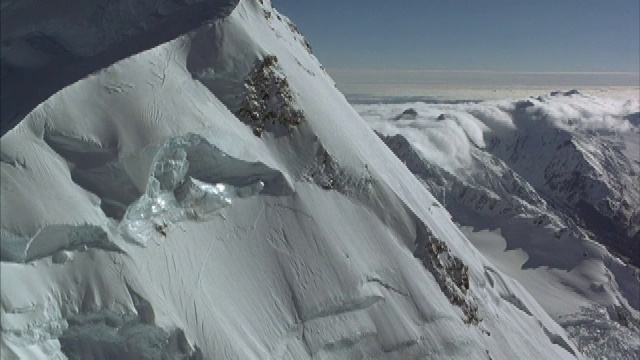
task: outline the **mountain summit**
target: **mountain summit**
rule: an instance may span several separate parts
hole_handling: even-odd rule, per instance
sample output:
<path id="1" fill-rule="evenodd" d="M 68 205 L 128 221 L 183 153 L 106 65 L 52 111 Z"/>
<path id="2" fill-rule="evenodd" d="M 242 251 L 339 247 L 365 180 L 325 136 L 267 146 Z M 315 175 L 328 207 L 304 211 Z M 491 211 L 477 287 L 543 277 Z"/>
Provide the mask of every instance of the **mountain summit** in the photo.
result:
<path id="1" fill-rule="evenodd" d="M 3 4 L 3 37 L 5 9 L 22 15 L 10 26 L 14 41 L 3 55 L 3 65 L 53 77 L 56 92 L 34 108 L 1 140 L 2 353 L 5 358 L 229 359 L 381 358 L 386 359 L 458 358 L 463 359 L 582 358 L 572 341 L 523 287 L 492 265 L 452 222 L 449 214 L 367 125 L 336 88 L 293 23 L 264 0 L 243 0 L 227 11 L 190 11 L 218 8 L 228 1 L 156 1 L 79 2 L 82 13 L 60 1 Z M 67 73 L 63 80 L 54 79 L 70 59 L 88 65 L 89 73 Z M 163 29 L 185 29 L 175 38 L 149 43 L 149 36 Z M 3 74 L 3 88 L 37 87 L 41 80 L 6 84 Z M 93 61 L 104 56 L 115 61 L 95 70 Z M 184 11 L 198 20 L 183 28 Z M 27 17 L 36 21 L 20 24 L 17 20 Z M 133 54 L 124 50 L 148 48 Z M 107 39 L 91 34 L 112 34 Z"/>

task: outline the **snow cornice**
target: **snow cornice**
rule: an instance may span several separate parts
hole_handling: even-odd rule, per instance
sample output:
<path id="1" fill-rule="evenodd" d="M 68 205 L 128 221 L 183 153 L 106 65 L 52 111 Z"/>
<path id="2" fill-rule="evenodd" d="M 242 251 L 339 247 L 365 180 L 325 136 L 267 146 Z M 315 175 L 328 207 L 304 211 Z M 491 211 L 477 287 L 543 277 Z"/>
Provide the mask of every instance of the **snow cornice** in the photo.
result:
<path id="1" fill-rule="evenodd" d="M 118 0 L 114 1 L 100 0 L 96 1 L 62 0 L 47 1 L 36 0 L 32 1 L 3 1 L 1 16 L 1 91 L 0 136 L 5 134 L 36 106 L 61 89 L 92 73 L 130 56 L 164 43 L 198 27 L 205 22 L 226 17 L 235 9 L 240 0 Z"/>

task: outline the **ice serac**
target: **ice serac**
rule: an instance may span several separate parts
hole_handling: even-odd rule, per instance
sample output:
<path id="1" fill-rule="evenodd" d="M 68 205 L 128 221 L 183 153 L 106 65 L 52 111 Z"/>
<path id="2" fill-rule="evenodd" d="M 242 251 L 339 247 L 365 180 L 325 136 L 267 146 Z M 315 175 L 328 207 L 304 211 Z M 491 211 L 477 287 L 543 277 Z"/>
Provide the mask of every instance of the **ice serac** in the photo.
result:
<path id="1" fill-rule="evenodd" d="M 473 247 L 434 198 L 381 141 L 339 93 L 294 25 L 264 0 L 242 0 L 231 13 L 138 54 L 133 54 L 56 92 L 1 138 L 2 252 L 52 227 L 102 229 L 113 248 L 61 242 L 64 237 L 40 239 L 60 246 L 41 247 L 37 257 L 2 258 L 2 352 L 10 358 L 81 358 L 91 353 L 99 357 L 241 359 L 372 358 L 395 359 L 453 358 L 582 358 L 565 333 L 524 289 L 499 271 Z M 171 19 L 157 25 L 171 27 Z"/>

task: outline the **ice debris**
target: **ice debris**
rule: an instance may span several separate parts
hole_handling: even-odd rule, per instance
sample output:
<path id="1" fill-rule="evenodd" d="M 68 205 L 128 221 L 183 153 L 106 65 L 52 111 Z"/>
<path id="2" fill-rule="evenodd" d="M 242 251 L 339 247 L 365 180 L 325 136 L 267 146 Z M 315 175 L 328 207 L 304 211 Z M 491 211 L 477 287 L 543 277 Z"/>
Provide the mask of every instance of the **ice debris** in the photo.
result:
<path id="1" fill-rule="evenodd" d="M 580 312 L 562 317 L 559 322 L 566 330 L 569 336 L 573 339 L 580 350 L 586 357 L 596 359 L 637 359 L 640 352 L 640 331 L 637 323 L 632 322 L 633 316 L 625 314 L 625 309 L 618 306 L 598 306 L 582 307 Z"/>
<path id="2" fill-rule="evenodd" d="M 159 235 L 166 236 L 170 224 L 188 221 L 200 221 L 207 220 L 218 211 L 232 204 L 233 198 L 245 198 L 258 194 L 264 187 L 264 181 L 256 180 L 244 186 L 236 186 L 220 182 L 211 184 L 189 176 L 189 164 L 187 148 L 192 145 L 190 137 L 170 139 L 158 152 L 154 160 L 145 193 L 129 207 L 121 224 L 122 231 L 125 238 L 141 245 L 146 245 L 148 239 L 155 238 Z"/>

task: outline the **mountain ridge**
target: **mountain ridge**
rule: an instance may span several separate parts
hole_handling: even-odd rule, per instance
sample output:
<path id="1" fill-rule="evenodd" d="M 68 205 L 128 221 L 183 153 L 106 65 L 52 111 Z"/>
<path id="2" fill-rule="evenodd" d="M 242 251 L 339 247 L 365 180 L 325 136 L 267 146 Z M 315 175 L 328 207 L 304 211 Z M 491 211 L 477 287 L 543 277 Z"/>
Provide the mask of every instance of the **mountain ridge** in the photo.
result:
<path id="1" fill-rule="evenodd" d="M 503 358 L 526 357 L 583 358 L 573 341 L 524 288 L 504 274 L 477 251 L 434 198 L 378 138 L 337 89 L 293 24 L 263 0 L 242 0 L 231 13 L 141 53 L 125 58 L 55 93 L 1 138 L 2 253 L 23 248 L 39 255 L 2 259 L 2 352 L 13 358 L 82 358 L 93 354 L 131 358 L 327 358 Z M 98 237 L 117 249 L 98 247 L 83 230 L 101 228 Z M 54 235 L 39 239 L 42 229 L 54 227 Z M 81 232 L 73 238 L 68 230 Z"/>
<path id="2" fill-rule="evenodd" d="M 636 201 L 634 179 L 639 163 L 633 158 L 639 130 L 626 120 L 628 112 L 634 109 L 624 101 L 596 98 L 572 92 L 567 95 L 550 95 L 524 100 L 510 100 L 460 104 L 419 104 L 356 105 L 357 109 L 384 142 L 442 203 L 475 246 L 502 270 L 522 282 L 549 313 L 568 328 L 589 357 L 612 356 L 631 359 L 640 347 L 632 338 L 638 333 L 640 286 L 640 272 L 629 258 L 621 257 L 615 250 L 630 243 L 624 252 L 631 255 L 638 244 L 631 235 L 629 242 L 615 232 L 610 232 L 606 237 L 598 235 L 611 229 L 590 230 L 601 226 L 580 212 L 579 204 L 612 199 L 632 204 Z M 414 119 L 398 119 L 407 107 L 418 113 Z M 628 225 L 633 232 L 632 215 L 619 220 L 621 228 Z M 618 329 L 592 337 L 592 331 L 601 327 Z M 600 352 L 594 342 L 608 346 L 609 355 Z M 539 117 L 544 105 L 554 116 Z M 458 146 L 454 149 L 440 140 L 445 138 Z M 563 318 L 583 318 L 581 325 Z M 574 107 L 589 115 L 575 115 Z M 601 163 L 615 165 L 605 169 Z M 594 316 L 600 312 L 613 315 Z M 592 127 L 579 126 L 591 123 Z M 627 315 L 615 315 L 619 311 Z"/>

